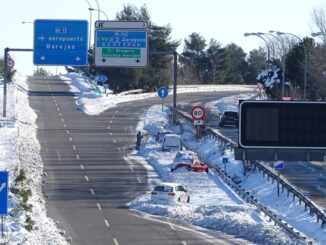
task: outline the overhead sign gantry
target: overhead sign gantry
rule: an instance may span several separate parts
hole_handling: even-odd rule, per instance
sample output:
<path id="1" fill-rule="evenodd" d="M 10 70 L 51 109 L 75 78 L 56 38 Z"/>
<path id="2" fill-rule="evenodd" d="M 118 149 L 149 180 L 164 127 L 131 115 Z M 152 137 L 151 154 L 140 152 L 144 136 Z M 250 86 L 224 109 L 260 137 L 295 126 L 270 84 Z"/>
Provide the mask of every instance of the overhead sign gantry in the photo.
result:
<path id="1" fill-rule="evenodd" d="M 241 101 L 240 106 L 239 148 L 236 151 L 236 158 L 244 160 L 302 160 L 326 161 L 326 102 L 292 101 Z"/>

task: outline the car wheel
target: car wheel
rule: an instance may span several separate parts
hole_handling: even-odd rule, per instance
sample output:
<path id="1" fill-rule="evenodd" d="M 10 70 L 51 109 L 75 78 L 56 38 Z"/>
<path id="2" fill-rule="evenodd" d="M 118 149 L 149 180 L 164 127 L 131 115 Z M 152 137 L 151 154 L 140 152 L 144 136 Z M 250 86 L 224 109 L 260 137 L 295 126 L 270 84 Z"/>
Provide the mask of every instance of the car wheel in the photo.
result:
<path id="1" fill-rule="evenodd" d="M 190 196 L 188 196 L 187 199 L 187 203 L 190 203 Z"/>

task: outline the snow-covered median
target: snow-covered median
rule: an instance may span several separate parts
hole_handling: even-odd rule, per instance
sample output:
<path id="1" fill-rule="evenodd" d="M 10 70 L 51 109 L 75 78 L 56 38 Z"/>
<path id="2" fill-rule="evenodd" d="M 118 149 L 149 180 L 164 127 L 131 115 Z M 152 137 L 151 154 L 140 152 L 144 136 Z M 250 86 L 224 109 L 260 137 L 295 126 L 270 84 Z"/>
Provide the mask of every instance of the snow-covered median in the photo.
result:
<path id="1" fill-rule="evenodd" d="M 29 106 L 27 91 L 26 77 L 17 74 L 15 80 L 15 84 L 8 84 L 8 97 L 7 117 L 1 119 L 3 127 L 0 127 L 0 171 L 9 171 L 9 185 L 10 187 L 8 209 L 8 215 L 4 216 L 4 231 L 5 237 L 1 241 L 8 242 L 8 244 L 22 244 L 33 245 L 56 244 L 61 245 L 68 244 L 61 235 L 53 220 L 47 217 L 45 201 L 42 192 L 42 186 L 43 164 L 40 155 L 40 146 L 36 136 L 37 127 L 36 122 L 37 117 L 35 113 Z M 2 110 L 2 96 L 1 97 L 1 112 Z M 1 95 L 2 93 L 2 85 L 0 91 Z"/>

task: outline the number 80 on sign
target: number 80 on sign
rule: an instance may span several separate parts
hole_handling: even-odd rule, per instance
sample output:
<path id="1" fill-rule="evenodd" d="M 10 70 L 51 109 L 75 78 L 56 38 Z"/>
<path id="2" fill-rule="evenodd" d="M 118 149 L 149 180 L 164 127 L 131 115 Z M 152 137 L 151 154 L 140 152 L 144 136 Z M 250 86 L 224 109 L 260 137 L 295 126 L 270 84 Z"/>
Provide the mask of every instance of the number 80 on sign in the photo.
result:
<path id="1" fill-rule="evenodd" d="M 192 108 L 191 115 L 193 120 L 204 120 L 205 115 L 205 111 L 204 108 L 203 108 L 200 106 L 195 106 Z"/>

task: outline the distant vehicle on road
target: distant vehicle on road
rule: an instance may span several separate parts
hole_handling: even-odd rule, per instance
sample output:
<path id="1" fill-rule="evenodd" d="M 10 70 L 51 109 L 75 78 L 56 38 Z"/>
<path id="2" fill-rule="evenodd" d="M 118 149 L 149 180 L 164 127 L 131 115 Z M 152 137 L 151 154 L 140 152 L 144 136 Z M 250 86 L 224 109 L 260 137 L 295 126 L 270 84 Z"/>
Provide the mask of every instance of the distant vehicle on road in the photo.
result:
<path id="1" fill-rule="evenodd" d="M 233 125 L 237 127 L 239 126 L 239 112 L 234 110 L 226 110 L 219 113 L 219 126 L 221 127 L 227 125 Z"/>
<path id="2" fill-rule="evenodd" d="M 166 134 L 168 135 L 164 136 L 162 143 L 162 151 L 175 151 L 182 150 L 182 141 L 180 136 L 175 134 Z"/>
<path id="3" fill-rule="evenodd" d="M 151 200 L 154 202 L 185 202 L 189 203 L 190 201 L 190 197 L 187 191 L 181 184 L 177 183 L 162 183 L 158 185 L 157 185 L 151 193 Z"/>
<path id="4" fill-rule="evenodd" d="M 175 157 L 173 163 L 171 167 L 171 170 L 172 172 L 180 168 L 185 168 L 190 171 L 201 172 L 208 172 L 209 167 L 201 162 L 196 153 L 189 151 L 184 150 L 178 152 Z"/>

